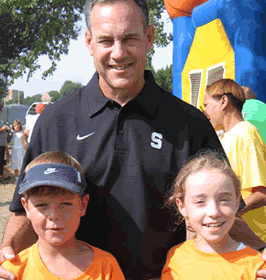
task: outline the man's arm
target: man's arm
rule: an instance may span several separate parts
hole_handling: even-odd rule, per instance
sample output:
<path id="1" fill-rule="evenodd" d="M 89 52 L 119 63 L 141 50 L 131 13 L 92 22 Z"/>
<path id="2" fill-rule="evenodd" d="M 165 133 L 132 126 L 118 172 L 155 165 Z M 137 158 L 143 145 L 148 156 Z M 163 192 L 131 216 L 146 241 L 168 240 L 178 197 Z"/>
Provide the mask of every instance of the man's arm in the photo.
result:
<path id="1" fill-rule="evenodd" d="M 246 206 L 242 209 L 239 212 L 240 215 L 242 215 L 252 210 L 257 209 L 261 207 L 266 206 L 266 188 L 262 186 L 261 186 L 253 189 L 253 193 L 249 196 L 244 199 Z"/>
<path id="2" fill-rule="evenodd" d="M 254 249 L 257 250 L 266 246 L 266 243 L 263 242 L 249 227 L 245 221 L 241 218 L 237 217 L 233 226 L 230 230 L 229 233 L 232 238 L 238 242 L 242 242 L 247 245 L 248 245 Z"/>
<path id="3" fill-rule="evenodd" d="M 37 240 L 37 236 L 34 231 L 31 224 L 29 219 L 26 216 L 25 212 L 20 212 L 16 213 L 13 213 L 10 218 L 7 225 L 3 239 L 2 245 L 0 247 L 0 262 L 10 259 L 14 258 L 15 254 L 16 254 L 34 244 Z M 0 280 L 14 280 L 17 278 L 13 274 L 5 269 L 0 265 Z"/>
<path id="4" fill-rule="evenodd" d="M 0 127 L 0 132 L 5 132 L 9 129 L 8 128 L 5 124 L 1 129 Z"/>
<path id="5" fill-rule="evenodd" d="M 6 259 L 5 254 L 2 252 L 7 250 L 2 250 L 5 248 L 10 248 L 10 253 L 12 250 L 14 254 L 16 254 L 34 244 L 37 240 L 37 236 L 33 229 L 33 228 L 30 221 L 26 216 L 25 212 L 19 212 L 15 213 L 12 213 L 7 225 L 5 231 L 1 247 L 0 248 L 0 261 L 4 261 Z"/>

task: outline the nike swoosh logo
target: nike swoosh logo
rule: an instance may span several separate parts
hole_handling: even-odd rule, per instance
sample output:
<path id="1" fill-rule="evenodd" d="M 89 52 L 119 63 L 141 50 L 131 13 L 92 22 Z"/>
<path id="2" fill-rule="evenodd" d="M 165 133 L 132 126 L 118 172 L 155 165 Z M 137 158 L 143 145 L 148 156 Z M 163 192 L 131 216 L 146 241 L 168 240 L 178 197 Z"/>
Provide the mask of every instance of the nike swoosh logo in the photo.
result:
<path id="1" fill-rule="evenodd" d="M 93 135 L 94 134 L 96 133 L 94 132 L 93 132 L 89 134 L 84 136 L 80 136 L 80 134 L 77 135 L 76 139 L 78 140 L 82 140 Z"/>
<path id="2" fill-rule="evenodd" d="M 43 173 L 46 175 L 53 173 L 58 172 L 58 170 L 54 171 L 51 171 L 47 170 Z"/>

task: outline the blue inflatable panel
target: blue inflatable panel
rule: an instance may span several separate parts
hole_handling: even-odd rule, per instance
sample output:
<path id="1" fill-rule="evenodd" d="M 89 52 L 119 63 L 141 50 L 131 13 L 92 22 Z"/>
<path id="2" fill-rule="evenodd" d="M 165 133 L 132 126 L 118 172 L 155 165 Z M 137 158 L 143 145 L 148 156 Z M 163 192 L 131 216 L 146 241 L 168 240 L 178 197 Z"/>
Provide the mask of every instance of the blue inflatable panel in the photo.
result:
<path id="1" fill-rule="evenodd" d="M 265 1 L 243 0 L 211 0 L 202 4 L 194 9 L 190 17 L 181 17 L 173 19 L 173 94 L 182 99 L 182 90 L 181 75 L 195 35 L 196 28 L 204 25 L 218 18 L 220 19 L 226 31 L 229 40 L 235 53 L 235 80 L 241 85 L 249 87 L 255 92 L 259 100 L 266 102 L 266 96 L 263 91 L 266 86 L 266 43 L 264 39 L 263 32 L 264 26 L 266 29 L 266 17 L 264 13 L 266 6 Z"/>

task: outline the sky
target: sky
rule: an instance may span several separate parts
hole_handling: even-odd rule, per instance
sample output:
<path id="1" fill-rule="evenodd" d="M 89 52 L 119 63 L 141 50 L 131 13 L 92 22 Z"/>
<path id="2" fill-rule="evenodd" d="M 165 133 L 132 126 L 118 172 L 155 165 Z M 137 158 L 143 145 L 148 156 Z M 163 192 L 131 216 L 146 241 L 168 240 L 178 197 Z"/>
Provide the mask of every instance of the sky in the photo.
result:
<path id="1" fill-rule="evenodd" d="M 45 79 L 47 80 L 42 80 L 41 77 L 42 72 L 49 68 L 50 64 L 49 58 L 41 57 L 39 61 L 42 67 L 34 73 L 33 77 L 30 78 L 29 82 L 26 82 L 26 76 L 15 80 L 15 84 L 11 85 L 10 89 L 24 91 L 24 97 L 32 96 L 36 94 L 43 94 L 52 90 L 56 90 L 59 91 L 61 87 L 66 80 L 70 80 L 74 82 L 78 82 L 84 85 L 88 83 L 95 71 L 92 58 L 89 53 L 85 45 L 85 28 L 86 28 L 84 20 L 83 20 L 78 23 L 81 28 L 80 34 L 77 40 L 71 40 L 69 48 L 69 52 L 67 55 L 63 55 L 57 65 L 57 70 L 52 74 L 54 75 Z M 156 71 L 169 65 L 172 63 L 172 42 L 166 48 L 155 48 L 155 53 L 153 57 L 153 66 Z M 163 17 L 167 31 L 172 31 L 172 23 L 166 12 Z"/>

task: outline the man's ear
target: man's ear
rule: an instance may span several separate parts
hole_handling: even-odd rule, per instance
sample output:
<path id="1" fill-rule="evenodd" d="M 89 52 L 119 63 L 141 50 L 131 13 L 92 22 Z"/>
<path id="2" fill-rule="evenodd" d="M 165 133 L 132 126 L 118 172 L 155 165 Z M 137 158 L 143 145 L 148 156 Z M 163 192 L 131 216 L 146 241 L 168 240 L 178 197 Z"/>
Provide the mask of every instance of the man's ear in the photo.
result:
<path id="1" fill-rule="evenodd" d="M 93 55 L 93 52 L 91 46 L 91 40 L 92 40 L 91 36 L 92 36 L 91 32 L 87 29 L 85 29 L 85 44 L 87 48 L 88 49 L 91 56 Z"/>
<path id="2" fill-rule="evenodd" d="M 86 212 L 89 199 L 89 195 L 87 193 L 83 198 L 81 204 L 81 217 L 85 215 Z"/>
<path id="3" fill-rule="evenodd" d="M 176 198 L 176 204 L 179 210 L 179 211 L 184 218 L 188 217 L 187 216 L 187 212 L 183 202 L 178 198 Z"/>
<path id="4" fill-rule="evenodd" d="M 28 201 L 23 197 L 21 197 L 21 202 L 26 212 L 26 215 L 28 219 L 30 219 L 30 215 L 28 209 Z"/>
<path id="5" fill-rule="evenodd" d="M 150 26 L 146 27 L 146 31 L 145 33 L 147 41 L 146 47 L 147 49 L 147 53 L 149 53 L 151 49 L 154 42 L 155 35 L 154 26 L 152 25 L 148 25 Z"/>

